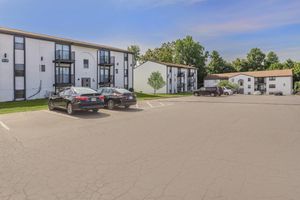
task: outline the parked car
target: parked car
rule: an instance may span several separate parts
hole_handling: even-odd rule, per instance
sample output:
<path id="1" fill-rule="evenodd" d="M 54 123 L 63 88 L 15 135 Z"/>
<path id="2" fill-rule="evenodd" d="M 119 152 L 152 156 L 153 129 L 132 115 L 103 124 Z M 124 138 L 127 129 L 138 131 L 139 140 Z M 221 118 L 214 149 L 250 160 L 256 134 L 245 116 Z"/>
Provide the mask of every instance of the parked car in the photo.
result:
<path id="1" fill-rule="evenodd" d="M 193 94 L 196 96 L 221 96 L 223 93 L 223 89 L 220 87 L 203 87 L 197 90 L 193 91 Z"/>
<path id="2" fill-rule="evenodd" d="M 49 110 L 53 110 L 57 108 L 64 109 L 66 110 L 69 115 L 71 115 L 76 111 L 82 110 L 86 111 L 90 110 L 94 112 L 98 112 L 99 109 L 104 107 L 104 96 L 102 96 L 94 90 L 89 88 L 79 87 L 71 87 L 69 88 L 65 88 L 62 90 L 57 94 L 52 94 L 49 98 L 48 104 Z"/>
<path id="3" fill-rule="evenodd" d="M 257 95 L 262 95 L 262 92 L 260 91 L 254 91 L 254 93 L 252 94 Z"/>
<path id="4" fill-rule="evenodd" d="M 221 88 L 223 89 L 223 94 L 226 95 L 233 95 L 233 91 L 232 90 L 225 87 Z"/>
<path id="5" fill-rule="evenodd" d="M 283 92 L 281 91 L 275 91 L 274 93 L 273 91 L 273 95 L 278 96 L 283 96 Z"/>
<path id="6" fill-rule="evenodd" d="M 98 89 L 98 93 L 104 96 L 104 98 L 105 106 L 109 109 L 113 109 L 117 106 L 124 106 L 127 110 L 130 106 L 135 105 L 136 105 L 137 102 L 136 97 L 133 93 L 125 89 L 115 88 L 109 87 L 106 87 Z"/>

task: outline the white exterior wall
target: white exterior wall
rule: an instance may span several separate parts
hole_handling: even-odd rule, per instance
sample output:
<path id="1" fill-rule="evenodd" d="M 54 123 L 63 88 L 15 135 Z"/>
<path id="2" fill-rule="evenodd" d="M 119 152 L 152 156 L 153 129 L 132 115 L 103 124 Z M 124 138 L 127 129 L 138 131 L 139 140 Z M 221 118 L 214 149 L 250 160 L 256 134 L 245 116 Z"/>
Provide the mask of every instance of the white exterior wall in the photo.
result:
<path id="1" fill-rule="evenodd" d="M 41 87 L 40 93 L 29 99 L 34 99 L 43 98 L 47 97 L 54 89 L 53 85 L 54 83 L 54 62 L 53 64 L 54 56 L 55 43 L 47 41 L 34 39 L 26 38 L 26 47 L 25 45 L 26 51 L 26 99 L 38 92 L 40 87 Z M 45 72 L 41 72 L 41 65 L 45 65 Z M 40 58 L 43 57 L 43 60 Z"/>
<path id="2" fill-rule="evenodd" d="M 275 92 L 281 91 L 283 94 L 284 95 L 290 95 L 292 94 L 293 84 L 293 78 L 291 77 L 276 77 L 276 80 L 272 81 L 269 80 L 269 76 L 267 79 L 266 77 L 266 93 L 269 94 Z M 276 86 L 276 88 L 269 88 L 270 83 L 271 84 L 275 84 Z"/>
<path id="3" fill-rule="evenodd" d="M 148 61 L 148 62 L 145 63 L 135 68 L 134 73 L 134 90 L 137 92 L 149 93 L 153 93 L 154 91 L 152 87 L 148 85 L 148 79 L 150 76 L 152 72 L 156 72 L 156 71 L 160 72 L 162 76 L 164 81 L 167 82 L 167 67 L 164 65 Z M 157 93 L 167 93 L 167 85 L 164 86 L 164 87 L 157 91 Z"/>
<path id="4" fill-rule="evenodd" d="M 26 99 L 38 99 L 47 97 L 49 93 L 54 91 L 55 75 L 54 69 L 56 65 L 52 62 L 55 58 L 55 42 L 43 40 L 28 38 L 25 37 L 25 52 L 26 60 L 24 57 L 24 50 L 14 50 L 14 36 L 12 35 L 0 33 L 0 102 L 10 101 L 14 101 L 14 53 L 16 64 L 23 64 L 25 59 L 26 70 L 25 74 L 26 78 Z M 75 86 L 81 86 L 81 78 L 91 78 L 91 86 L 93 89 L 97 89 L 97 55 L 98 49 L 94 48 L 88 48 L 72 45 L 70 50 L 75 51 Z M 118 69 L 118 73 L 115 78 L 115 86 L 122 88 L 124 87 L 124 53 L 111 51 L 111 56 L 115 56 L 115 68 Z M 128 53 L 128 88 L 133 88 L 133 55 Z M 15 85 L 16 89 L 24 89 L 24 77 L 16 77 Z M 83 66 L 83 59 L 89 59 L 89 68 L 85 69 Z M 7 54 L 7 58 L 8 62 L 1 62 L 4 58 L 4 54 Z M 41 72 L 41 65 L 45 65 L 45 72 Z M 44 60 L 40 60 L 42 56 Z"/>
<path id="5" fill-rule="evenodd" d="M 91 82 L 91 88 L 96 90 L 97 88 L 97 49 L 88 48 L 76 46 L 72 46 L 72 51 L 75 51 L 75 86 L 80 87 L 82 86 L 82 78 L 90 78 Z M 85 59 L 89 60 L 89 66 L 88 68 L 84 68 L 83 60 Z"/>
<path id="6" fill-rule="evenodd" d="M 255 78 L 251 76 L 242 75 L 239 75 L 229 78 L 229 81 L 237 84 L 239 83 L 239 80 L 243 80 L 244 84 L 243 83 L 243 87 L 239 87 L 244 89 L 244 94 L 253 94 L 254 92 L 254 88 Z M 250 79 L 250 81 L 247 80 Z M 249 85 L 250 87 L 250 88 L 248 87 Z"/>
<path id="7" fill-rule="evenodd" d="M 210 80 L 204 80 L 204 87 L 213 87 L 217 86 L 220 81 L 219 79 L 212 79 Z"/>
<path id="8" fill-rule="evenodd" d="M 14 98 L 14 85 L 13 81 L 14 68 L 13 63 L 14 63 L 13 59 L 14 49 L 13 50 L 14 44 L 14 40 L 13 36 L 4 34 L 0 34 L 0 102 L 7 101 L 12 101 Z M 2 59 L 4 59 L 4 55 L 6 52 L 7 56 L 8 62 L 2 62 Z"/>

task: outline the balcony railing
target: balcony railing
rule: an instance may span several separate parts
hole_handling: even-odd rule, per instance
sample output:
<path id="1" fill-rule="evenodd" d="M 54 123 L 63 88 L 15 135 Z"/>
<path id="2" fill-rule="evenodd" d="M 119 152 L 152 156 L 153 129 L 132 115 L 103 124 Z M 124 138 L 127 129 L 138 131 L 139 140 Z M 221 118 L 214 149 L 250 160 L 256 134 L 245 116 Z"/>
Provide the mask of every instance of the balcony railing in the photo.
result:
<path id="1" fill-rule="evenodd" d="M 60 62 L 71 63 L 75 62 L 75 52 L 72 52 L 64 50 L 56 50 L 55 55 L 55 62 Z"/>
<path id="2" fill-rule="evenodd" d="M 186 74 L 183 72 L 178 72 L 177 75 L 177 77 L 182 77 Z"/>
<path id="3" fill-rule="evenodd" d="M 100 55 L 98 64 L 100 65 L 109 66 L 113 66 L 115 63 L 115 57 L 113 56 L 101 56 Z"/>
<path id="4" fill-rule="evenodd" d="M 101 85 L 102 87 L 105 86 L 109 86 L 113 84 L 114 82 L 114 77 L 112 74 L 108 79 L 104 80 L 102 80 L 98 83 L 100 87 Z"/>

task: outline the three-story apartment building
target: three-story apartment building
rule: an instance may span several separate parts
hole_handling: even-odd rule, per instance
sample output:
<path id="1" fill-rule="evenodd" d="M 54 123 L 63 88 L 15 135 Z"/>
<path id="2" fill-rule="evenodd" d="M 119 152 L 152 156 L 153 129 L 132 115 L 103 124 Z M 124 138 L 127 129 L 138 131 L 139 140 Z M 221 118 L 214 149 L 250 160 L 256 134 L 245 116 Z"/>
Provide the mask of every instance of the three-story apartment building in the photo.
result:
<path id="1" fill-rule="evenodd" d="M 197 70 L 195 67 L 187 65 L 169 63 L 153 61 L 147 61 L 134 69 L 134 73 L 135 77 L 134 82 L 134 87 L 135 91 L 140 91 L 146 93 L 153 93 L 153 89 L 148 83 L 148 79 L 152 72 L 158 72 L 162 75 L 163 79 L 166 83 L 164 87 L 157 91 L 157 93 L 170 93 L 168 94 L 183 92 L 190 92 L 197 89 Z"/>
<path id="2" fill-rule="evenodd" d="M 0 102 L 7 101 L 22 100 L 44 98 L 63 87 L 70 86 L 77 86 L 90 87 L 94 89 L 104 86 L 110 86 L 124 88 L 128 89 L 133 88 L 133 77 L 134 57 L 131 52 L 117 48 L 96 44 L 33 33 L 0 27 Z"/>

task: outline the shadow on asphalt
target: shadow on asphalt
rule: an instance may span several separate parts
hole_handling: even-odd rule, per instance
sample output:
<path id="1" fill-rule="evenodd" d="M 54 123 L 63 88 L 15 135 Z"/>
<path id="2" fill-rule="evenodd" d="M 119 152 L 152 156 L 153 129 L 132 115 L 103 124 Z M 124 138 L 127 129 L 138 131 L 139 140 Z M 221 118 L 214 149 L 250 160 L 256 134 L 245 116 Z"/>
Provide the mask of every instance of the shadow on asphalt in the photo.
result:
<path id="1" fill-rule="evenodd" d="M 127 113 L 134 112 L 140 112 L 144 110 L 145 109 L 135 108 L 130 108 L 126 109 L 121 107 L 117 107 L 112 110 L 106 109 L 107 110 L 115 112 L 129 112 Z"/>
<path id="2" fill-rule="evenodd" d="M 70 117 L 74 117 L 82 119 L 97 119 L 109 117 L 110 115 L 106 113 L 103 113 L 102 110 L 99 110 L 99 112 L 95 113 L 91 111 L 77 111 L 72 115 L 68 115 L 66 111 L 64 110 L 57 109 L 53 111 L 50 111 L 61 115 L 65 115 Z"/>

